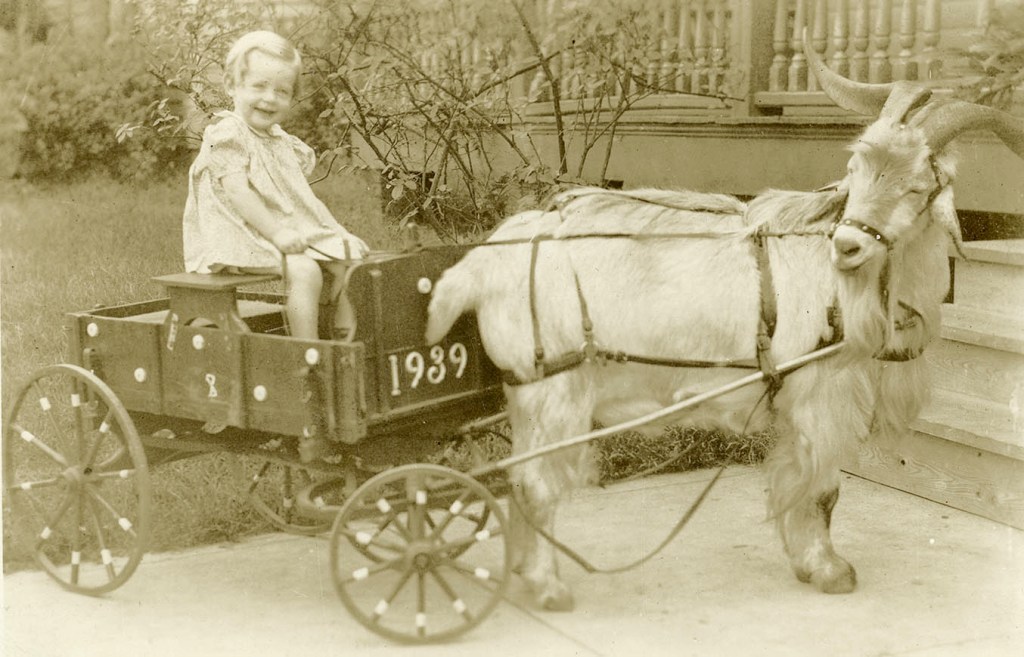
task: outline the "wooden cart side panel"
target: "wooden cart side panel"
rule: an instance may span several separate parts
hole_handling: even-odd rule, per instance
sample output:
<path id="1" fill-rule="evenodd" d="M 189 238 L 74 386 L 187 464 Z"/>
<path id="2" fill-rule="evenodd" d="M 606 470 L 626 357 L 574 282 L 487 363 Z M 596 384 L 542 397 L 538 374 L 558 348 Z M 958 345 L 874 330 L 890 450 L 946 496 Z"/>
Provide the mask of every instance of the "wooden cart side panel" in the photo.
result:
<path id="1" fill-rule="evenodd" d="M 242 365 L 243 359 L 241 334 L 208 327 L 195 327 L 171 323 L 160 325 L 161 357 L 164 382 L 164 396 L 163 413 L 175 417 L 201 420 L 238 427 L 245 427 L 242 394 L 245 384 Z"/>
<path id="2" fill-rule="evenodd" d="M 461 319 L 440 345 L 426 345 L 423 340 L 430 296 L 434 284 L 447 268 L 459 260 L 469 247 L 456 246 L 369 261 L 354 268 L 349 275 L 348 294 L 356 310 L 359 323 L 356 338 L 366 344 L 366 370 L 367 400 L 370 423 L 386 422 L 413 409 L 423 409 L 432 400 L 440 401 L 498 385 L 497 373 L 484 352 L 472 316 Z"/>
<path id="3" fill-rule="evenodd" d="M 350 375 L 338 361 L 343 360 L 352 347 L 318 340 L 307 340 L 275 335 L 247 334 L 243 336 L 246 356 L 244 377 L 247 383 L 245 394 L 247 427 L 288 435 L 324 435 L 330 439 L 333 428 L 342 412 L 337 406 L 338 387 L 343 383 L 336 377 Z"/>
<path id="4" fill-rule="evenodd" d="M 162 410 L 162 376 L 160 354 L 160 326 L 155 324 L 142 323 L 116 317 L 106 317 L 82 313 L 69 315 L 69 346 L 73 362 L 91 370 L 111 387 L 128 410 L 158 413 Z"/>

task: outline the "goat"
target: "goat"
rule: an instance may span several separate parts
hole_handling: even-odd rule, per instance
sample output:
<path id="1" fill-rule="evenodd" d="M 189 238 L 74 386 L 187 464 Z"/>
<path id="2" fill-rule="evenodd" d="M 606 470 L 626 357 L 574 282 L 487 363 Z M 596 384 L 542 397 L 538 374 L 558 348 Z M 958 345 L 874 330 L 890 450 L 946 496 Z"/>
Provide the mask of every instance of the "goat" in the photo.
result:
<path id="1" fill-rule="evenodd" d="M 770 404 L 758 404 L 767 384 L 750 386 L 672 416 L 665 424 L 758 430 L 773 426 L 778 439 L 765 464 L 769 487 L 768 505 L 796 578 L 828 593 L 851 592 L 856 586 L 855 568 L 836 553 L 830 538 L 831 513 L 839 497 L 840 466 L 869 433 L 884 439 L 899 435 L 927 401 L 928 385 L 924 359 L 916 358 L 940 330 L 940 309 L 949 287 L 948 247 L 961 242 L 951 183 L 955 174 L 955 155 L 948 143 L 964 130 L 988 127 L 1024 158 L 1024 123 L 1006 113 L 961 101 L 933 101 L 927 88 L 911 83 L 872 85 L 849 81 L 827 69 L 816 52 L 804 51 L 825 92 L 842 107 L 878 117 L 852 146 L 847 175 L 832 189 L 810 193 L 767 191 L 747 203 L 725 196 L 688 192 L 579 190 L 555 196 L 552 210 L 524 212 L 505 221 L 490 238 L 500 244 L 474 248 L 436 282 L 428 310 L 427 342 L 438 342 L 462 313 L 475 311 L 486 354 L 515 381 L 505 387 L 514 454 L 589 431 L 594 421 L 609 425 L 633 419 L 737 378 L 722 368 L 680 368 L 591 358 L 556 373 L 539 371 L 544 354 L 573 354 L 585 341 L 634 354 L 727 361 L 757 358 L 766 297 L 773 297 L 776 321 L 769 354 L 781 362 L 843 337 L 845 343 L 838 355 L 812 363 L 786 376 Z M 554 550 L 533 528 L 552 532 L 557 500 L 593 472 L 586 448 L 571 449 L 511 467 L 513 490 L 513 564 L 530 585 L 540 606 L 555 610 L 572 608 L 571 591 L 559 577 Z M 688 239 L 657 234 L 698 232 Z M 516 505 L 531 517 L 528 524 L 515 511 Z M 764 241 L 766 260 L 753 244 Z M 833 306 L 842 319 L 829 322 Z M 588 317 L 593 337 L 583 332 Z"/>

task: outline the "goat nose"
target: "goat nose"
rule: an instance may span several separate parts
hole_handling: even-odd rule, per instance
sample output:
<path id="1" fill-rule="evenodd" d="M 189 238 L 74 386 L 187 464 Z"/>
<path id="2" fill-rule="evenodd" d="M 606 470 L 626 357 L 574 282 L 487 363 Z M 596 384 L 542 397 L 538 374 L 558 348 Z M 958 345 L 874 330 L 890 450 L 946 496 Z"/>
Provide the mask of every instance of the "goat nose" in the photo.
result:
<path id="1" fill-rule="evenodd" d="M 833 238 L 833 244 L 836 254 L 843 258 L 851 258 L 855 256 L 860 252 L 862 247 L 858 240 L 852 237 L 838 235 Z"/>

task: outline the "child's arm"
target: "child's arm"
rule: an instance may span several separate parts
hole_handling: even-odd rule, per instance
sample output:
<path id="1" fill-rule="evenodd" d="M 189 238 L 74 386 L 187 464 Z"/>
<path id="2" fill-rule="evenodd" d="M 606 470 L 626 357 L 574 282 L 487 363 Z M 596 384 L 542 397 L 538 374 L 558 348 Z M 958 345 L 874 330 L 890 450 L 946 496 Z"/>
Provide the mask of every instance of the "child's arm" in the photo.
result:
<path id="1" fill-rule="evenodd" d="M 296 231 L 289 228 L 282 228 L 266 209 L 264 203 L 255 191 L 250 188 L 246 173 L 239 172 L 226 175 L 220 179 L 229 201 L 238 211 L 245 221 L 276 246 L 282 253 L 289 254 L 301 253 L 306 249 L 307 245 L 303 237 Z"/>

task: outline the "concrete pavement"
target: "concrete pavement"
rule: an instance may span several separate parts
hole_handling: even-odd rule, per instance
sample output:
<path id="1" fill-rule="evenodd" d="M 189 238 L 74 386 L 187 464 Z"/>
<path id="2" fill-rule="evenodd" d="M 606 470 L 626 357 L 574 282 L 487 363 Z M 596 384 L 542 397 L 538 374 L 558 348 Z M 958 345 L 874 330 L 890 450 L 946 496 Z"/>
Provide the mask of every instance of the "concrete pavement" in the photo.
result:
<path id="1" fill-rule="evenodd" d="M 479 626 L 449 643 L 433 646 L 397 646 L 361 627 L 341 606 L 330 580 L 326 539 L 272 535 L 180 553 L 148 555 L 129 583 L 101 599 L 67 594 L 40 572 L 20 572 L 4 576 L 4 657 L 208 657 L 379 655 L 503 657 L 507 655 L 594 656 L 764 655 L 1024 657 L 1024 532 L 846 475 L 832 526 L 837 549 L 858 568 L 860 585 L 852 595 L 827 596 L 799 582 L 791 575 L 772 525 L 764 521 L 764 485 L 757 469 L 732 467 L 726 473 L 686 529 L 664 552 L 633 571 L 616 575 L 590 575 L 563 559 L 563 572 L 576 593 L 577 609 L 569 614 L 533 610 L 522 584 L 514 581 L 507 599 Z M 657 544 L 713 473 L 699 470 L 581 491 L 561 512 L 558 536 L 599 565 L 610 566 L 633 560 Z"/>

